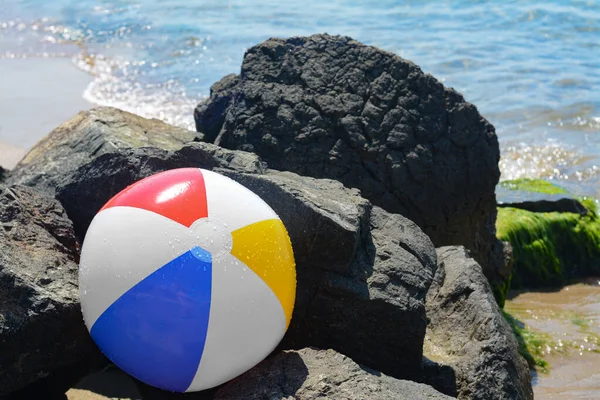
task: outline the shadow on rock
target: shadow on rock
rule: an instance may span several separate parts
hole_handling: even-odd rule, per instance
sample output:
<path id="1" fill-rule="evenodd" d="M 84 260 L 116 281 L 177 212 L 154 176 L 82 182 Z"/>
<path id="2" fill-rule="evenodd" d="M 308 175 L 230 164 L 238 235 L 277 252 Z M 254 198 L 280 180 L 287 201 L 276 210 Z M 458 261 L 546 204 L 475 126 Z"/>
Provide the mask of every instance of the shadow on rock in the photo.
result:
<path id="1" fill-rule="evenodd" d="M 457 397 L 461 399 L 502 400 L 524 400 L 533 399 L 530 371 L 527 364 L 519 353 L 519 345 L 492 294 L 491 289 L 479 265 L 462 245 L 437 248 L 438 258 L 438 268 L 427 296 L 427 314 L 430 322 L 427 328 L 424 352 L 427 358 L 439 364 L 451 367 L 455 372 Z M 434 380 L 428 383 L 436 385 L 439 377 L 434 374 Z M 436 386 L 440 390 L 445 388 Z"/>
<path id="2" fill-rule="evenodd" d="M 138 400 L 142 398 L 135 384 L 134 379 L 114 366 L 111 365 L 102 371 L 89 375 L 75 385 L 73 389 L 77 391 L 82 391 L 91 392 L 111 399 L 116 398 L 121 399 Z"/>
<path id="3" fill-rule="evenodd" d="M 444 365 L 431 360 L 425 356 L 423 358 L 424 381 L 426 382 L 437 390 L 445 394 L 456 398 L 458 394 L 456 374 L 453 368 L 448 365 Z"/>
<path id="4" fill-rule="evenodd" d="M 216 391 L 214 399 L 220 400 L 299 399 L 313 399 L 322 398 L 355 400 L 370 399 L 387 400 L 398 399 L 411 400 L 434 399 L 445 400 L 450 398 L 425 385 L 409 381 L 395 379 L 378 372 L 361 366 L 347 357 L 332 350 L 318 350 L 311 347 L 297 351 L 284 351 L 264 361 L 247 373 L 224 385 Z"/>

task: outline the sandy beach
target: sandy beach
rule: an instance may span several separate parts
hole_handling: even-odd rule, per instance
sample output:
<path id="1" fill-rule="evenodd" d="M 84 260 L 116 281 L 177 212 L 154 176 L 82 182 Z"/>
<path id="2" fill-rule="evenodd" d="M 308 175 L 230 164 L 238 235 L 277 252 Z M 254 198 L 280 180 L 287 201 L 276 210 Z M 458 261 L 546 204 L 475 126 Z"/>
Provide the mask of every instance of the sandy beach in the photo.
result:
<path id="1" fill-rule="evenodd" d="M 120 399 L 136 400 L 141 399 L 138 389 L 132 379 L 126 374 L 115 367 L 103 371 L 86 377 L 73 388 L 66 393 L 68 400 L 97 400 Z"/>
<path id="2" fill-rule="evenodd" d="M 81 111 L 94 106 L 83 99 L 83 93 L 92 78 L 72 64 L 71 60 L 66 58 L 29 58 L 27 59 L 0 59 L 0 166 L 11 169 L 36 142 L 55 128 Z"/>

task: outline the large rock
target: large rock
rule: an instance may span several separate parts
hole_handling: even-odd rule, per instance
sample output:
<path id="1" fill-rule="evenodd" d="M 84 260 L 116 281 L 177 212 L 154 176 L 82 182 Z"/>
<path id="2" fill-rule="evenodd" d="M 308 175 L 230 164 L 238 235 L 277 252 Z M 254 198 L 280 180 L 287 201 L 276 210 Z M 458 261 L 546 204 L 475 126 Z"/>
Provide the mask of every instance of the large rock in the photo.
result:
<path id="1" fill-rule="evenodd" d="M 443 366 L 448 366 L 453 369 L 456 381 L 454 387 L 449 389 L 437 386 L 435 381 L 431 383 L 440 390 L 446 392 L 455 390 L 459 399 L 504 400 L 533 399 L 530 373 L 526 362 L 519 354 L 517 342 L 493 297 L 490 287 L 480 267 L 461 246 L 438 248 L 438 266 L 434 280 L 427 295 L 427 315 L 430 321 L 426 331 L 425 356 Z"/>
<path id="2" fill-rule="evenodd" d="M 436 256 L 429 238 L 411 221 L 399 215 L 390 214 L 378 207 L 373 207 L 354 190 L 346 189 L 337 181 L 301 177 L 292 173 L 271 171 L 263 175 L 225 173 L 261 196 L 279 215 L 288 229 L 296 257 L 298 278 L 297 300 L 291 325 L 284 341 L 285 347 L 299 348 L 309 346 L 335 349 L 364 364 L 396 377 L 419 378 L 422 352 L 416 346 L 422 342 L 426 325 L 424 297 L 435 270 Z"/>
<path id="3" fill-rule="evenodd" d="M 246 172 L 261 172 L 263 167 L 258 157 L 250 153 L 236 152 L 205 143 L 194 143 L 196 133 L 172 126 L 157 120 L 150 120 L 111 107 L 100 107 L 79 113 L 75 118 L 64 123 L 39 142 L 10 173 L 7 183 L 31 186 L 55 196 L 61 201 L 73 223 L 78 239 L 82 240 L 92 218 L 108 199 L 128 185 L 138 180 L 157 172 L 180 167 L 204 166 L 209 169 L 217 167 L 225 168 L 229 166 L 237 171 Z M 88 183 L 88 187 L 81 187 L 77 184 L 82 178 Z M 82 173 L 90 176 L 81 177 Z"/>
<path id="4" fill-rule="evenodd" d="M 249 153 L 232 151 L 204 143 L 188 143 L 175 152 L 153 147 L 134 149 L 129 148 L 118 150 L 98 156 L 88 163 L 81 165 L 70 174 L 61 176 L 56 178 L 55 193 L 57 198 L 65 208 L 74 225 L 75 232 L 79 240 L 83 240 L 88 227 L 94 216 L 109 199 L 126 187 L 137 181 L 153 174 L 175 168 L 192 167 L 199 167 L 212 170 L 218 167 L 224 170 L 231 169 L 236 171 L 257 173 L 264 170 L 257 156 Z"/>
<path id="5" fill-rule="evenodd" d="M 52 384 L 60 393 L 83 376 L 91 364 L 99 355 L 89 336 L 80 311 L 77 281 L 78 257 L 79 246 L 75 238 L 72 225 L 63 209 L 57 201 L 30 188 L 20 186 L 0 187 L 0 396 L 23 388 L 29 384 L 49 377 L 55 380 Z M 47 391 L 43 397 L 29 396 L 24 398 L 52 398 Z M 62 381 L 63 387 L 57 387 L 57 381 Z"/>
<path id="6" fill-rule="evenodd" d="M 195 166 L 214 170 L 232 178 L 261 196 L 279 215 L 289 231 L 296 258 L 298 275 L 297 301 L 288 335 L 285 340 L 285 347 L 315 346 L 336 349 L 358 361 L 395 376 L 418 378 L 420 374 L 422 343 L 426 327 L 425 296 L 436 267 L 436 255 L 430 240 L 414 223 L 399 215 L 392 215 L 379 208 L 371 209 L 370 203 L 359 196 L 358 191 L 345 188 L 337 181 L 313 179 L 286 172 L 270 171 L 261 174 L 260 163 L 229 163 L 220 158 L 206 158 L 206 149 L 219 149 L 206 143 L 193 143 L 174 153 L 154 148 L 130 149 L 103 155 L 77 169 L 66 186 L 57 188 L 56 194 L 73 220 L 78 236 L 83 237 L 92 218 L 108 199 L 133 182 L 157 172 L 172 168 Z M 235 153 L 233 160 L 256 157 L 248 153 L 221 150 L 224 154 Z"/>
<path id="7" fill-rule="evenodd" d="M 259 158 L 254 154 L 224 149 L 208 143 L 188 143 L 169 149 L 150 147 L 133 148 L 129 146 L 117 147 L 101 154 L 80 154 L 77 164 L 66 153 L 54 162 L 52 169 L 45 169 L 44 179 L 53 182 L 53 191 L 72 220 L 77 238 L 82 239 L 94 215 L 111 197 L 132 183 L 157 172 L 180 167 L 202 167 L 228 175 L 264 198 L 281 217 L 289 231 L 296 257 L 298 274 L 297 302 L 289 332 L 282 346 L 298 348 L 312 346 L 335 349 L 362 363 L 393 376 L 417 378 L 421 375 L 422 345 L 426 327 L 425 297 L 436 267 L 436 254 L 431 241 L 414 223 L 399 215 L 392 215 L 359 196 L 358 190 L 346 188 L 337 181 L 302 177 L 292 173 L 265 170 Z M 78 124 L 67 123 L 74 131 L 62 131 L 61 147 L 72 148 L 72 142 L 85 142 L 86 135 L 96 137 L 100 132 L 106 140 L 129 123 L 129 115 L 111 110 L 112 124 L 103 124 L 94 111 L 88 114 L 100 131 L 78 128 L 89 126 L 85 119 Z M 47 184 L 40 179 L 27 179 L 26 164 L 21 164 L 11 174 L 11 179 L 19 179 L 47 190 Z M 34 149 L 27 163 L 43 169 L 44 155 Z M 98 139 L 97 145 L 103 148 L 109 146 Z"/>
<path id="8" fill-rule="evenodd" d="M 459 94 L 423 72 L 416 65 L 397 56 L 341 36 L 316 35 L 286 39 L 271 39 L 247 50 L 239 76 L 229 75 L 212 87 L 210 98 L 195 110 L 196 129 L 204 134 L 204 140 L 229 148 L 255 152 L 273 169 L 290 171 L 306 176 L 335 179 L 350 187 L 359 188 L 366 199 L 390 212 L 400 213 L 417 223 L 437 246 L 456 244 L 466 245 L 484 267 L 486 275 L 494 282 L 503 282 L 509 275 L 502 267 L 502 247 L 495 237 L 496 204 L 494 190 L 500 175 L 498 164 L 500 153 L 494 128 Z"/>
<path id="9" fill-rule="evenodd" d="M 371 399 L 384 400 L 401 399 L 405 400 L 452 399 L 426 385 L 409 381 L 395 379 L 368 368 L 362 367 L 347 357 L 332 350 L 319 350 L 307 348 L 297 351 L 285 351 L 265 361 L 247 373 L 228 383 L 216 392 L 214 400 L 231 400 L 288 399 L 303 400 L 318 399 L 355 400 Z"/>
<path id="10" fill-rule="evenodd" d="M 157 120 L 150 120 L 110 107 L 100 107 L 81 112 L 77 116 L 58 127 L 34 146 L 12 171 L 9 182 L 15 184 L 23 184 L 43 189 L 52 193 L 57 186 L 65 185 L 62 180 L 67 178 L 80 166 L 101 155 L 124 149 L 133 149 L 152 146 L 167 150 L 176 150 L 181 148 L 184 144 L 200 137 L 196 133 L 169 125 Z"/>

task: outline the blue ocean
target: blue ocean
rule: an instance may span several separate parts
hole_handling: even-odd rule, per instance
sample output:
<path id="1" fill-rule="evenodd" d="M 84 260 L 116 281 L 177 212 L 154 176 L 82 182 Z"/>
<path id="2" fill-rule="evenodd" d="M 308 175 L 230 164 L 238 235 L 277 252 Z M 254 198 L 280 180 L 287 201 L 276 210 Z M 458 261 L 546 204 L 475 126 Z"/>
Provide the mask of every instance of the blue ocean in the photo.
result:
<path id="1" fill-rule="evenodd" d="M 600 197 L 600 34 L 600 2 L 596 0 L 507 1 L 471 0 L 444 1 L 348 0 L 286 2 L 270 0 L 252 1 L 228 0 L 4 0 L 0 9 L 0 57 L 70 57 L 76 65 L 93 76 L 93 81 L 82 95 L 94 104 L 110 105 L 193 129 L 192 108 L 209 94 L 210 85 L 226 74 L 238 72 L 246 49 L 270 37 L 286 37 L 324 32 L 350 36 L 367 44 L 377 46 L 414 62 L 441 81 L 463 93 L 496 128 L 502 148 L 502 178 L 539 177 L 554 179 L 575 193 Z"/>

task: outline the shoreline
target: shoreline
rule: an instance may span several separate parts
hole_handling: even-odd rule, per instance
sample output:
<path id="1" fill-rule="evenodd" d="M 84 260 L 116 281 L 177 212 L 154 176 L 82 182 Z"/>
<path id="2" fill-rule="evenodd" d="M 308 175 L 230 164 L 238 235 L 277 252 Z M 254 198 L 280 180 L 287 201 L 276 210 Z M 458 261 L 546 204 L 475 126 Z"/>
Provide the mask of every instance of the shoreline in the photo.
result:
<path id="1" fill-rule="evenodd" d="M 547 366 L 533 372 L 533 387 L 536 398 L 561 400 L 573 398 L 575 393 L 586 398 L 599 390 L 600 365 L 598 361 L 600 325 L 598 326 L 600 290 L 599 277 L 591 277 L 555 289 L 545 288 L 512 291 L 504 310 L 522 323 L 530 338 L 528 349 L 545 362 Z"/>
<path id="2" fill-rule="evenodd" d="M 85 88 L 83 90 L 79 90 L 79 84 L 82 84 L 86 87 L 89 87 L 89 79 L 84 79 L 82 74 L 80 77 L 76 77 L 73 71 L 69 72 L 67 67 L 62 63 L 67 59 L 36 59 L 39 60 L 44 60 L 44 62 L 35 62 L 33 58 L 28 60 L 8 60 L 0 61 L 0 66 L 4 63 L 9 66 L 10 73 L 3 76 L 3 80 L 0 84 L 0 92 L 7 94 L 3 99 L 0 95 L 0 144 L 2 140 L 6 140 L 8 144 L 5 144 L 7 154 L 12 155 L 15 160 L 17 158 L 15 154 L 31 146 L 41 138 L 57 126 L 74 116 L 79 111 L 91 107 L 93 104 L 86 103 L 83 97 L 83 93 L 85 93 Z M 148 135 L 148 131 L 145 127 L 151 123 L 159 123 L 155 121 L 148 121 L 140 122 L 140 118 L 135 117 L 117 110 L 111 110 L 110 115 L 103 114 L 103 111 L 99 110 L 95 110 L 88 114 L 97 113 L 100 117 L 94 115 L 90 117 L 90 121 L 96 122 L 97 121 L 102 121 L 102 117 L 109 121 L 114 121 L 114 114 L 119 114 L 122 121 L 125 121 L 120 124 L 112 124 L 116 126 L 109 128 L 105 128 L 110 124 L 104 124 L 98 127 L 92 128 L 88 128 L 91 124 L 86 122 L 79 124 L 72 124 L 75 133 L 68 132 L 68 133 L 64 135 L 65 141 L 61 143 L 55 143 L 54 147 L 61 150 L 56 152 L 52 155 L 52 150 L 49 146 L 36 154 L 45 156 L 49 153 L 48 157 L 40 157 L 37 164 L 30 168 L 37 174 L 39 181 L 47 178 L 52 172 L 49 167 L 54 167 L 54 162 L 65 162 L 65 165 L 59 166 L 59 168 L 55 168 L 60 174 L 65 175 L 72 172 L 73 170 L 71 165 L 66 165 L 66 162 L 71 161 L 71 154 L 66 154 L 61 151 L 66 148 L 74 150 L 73 154 L 80 154 L 81 147 L 88 146 L 86 158 L 88 156 L 90 160 L 96 153 L 97 145 L 96 147 L 95 138 L 99 137 L 107 142 L 112 143 L 111 138 L 117 137 L 117 138 L 129 136 L 129 131 L 124 132 L 120 130 L 123 126 L 128 126 L 130 125 L 144 128 L 142 129 L 132 129 L 133 132 L 138 132 L 141 139 L 145 139 Z M 423 318 L 424 313 L 419 317 L 418 321 L 434 321 L 432 324 L 433 329 L 439 329 L 439 331 L 435 331 L 437 335 L 432 336 L 437 343 L 443 343 L 447 337 L 447 332 L 458 332 L 457 335 L 463 334 L 463 337 L 472 337 L 472 330 L 462 330 L 456 328 L 462 328 L 460 323 L 464 320 L 471 321 L 488 316 L 478 314 L 473 317 L 469 312 L 469 311 L 478 307 L 481 308 L 482 313 L 486 310 L 490 309 L 489 307 L 480 307 L 482 303 L 483 305 L 492 304 L 495 306 L 491 308 L 497 315 L 498 310 L 494 303 L 494 299 L 489 292 L 489 287 L 484 284 L 479 287 L 480 293 L 483 293 L 486 297 L 480 298 L 473 296 L 471 301 L 478 301 L 473 308 L 470 303 L 466 303 L 448 311 L 452 313 L 459 312 L 464 312 L 465 314 L 461 318 L 457 318 L 458 324 L 444 326 L 443 324 L 438 324 L 433 319 L 436 315 L 439 321 L 449 320 L 448 315 L 453 315 L 447 312 L 445 313 L 443 305 L 448 303 L 440 301 L 437 305 L 434 301 L 433 306 L 429 306 L 430 313 L 429 311 L 427 318 Z M 440 254 L 444 254 L 453 263 L 442 264 L 443 260 L 441 261 L 439 265 L 444 265 L 448 272 L 448 276 L 450 276 L 454 273 L 462 279 L 469 279 L 469 282 L 474 282 L 485 283 L 489 279 L 485 277 L 482 272 L 478 272 L 479 275 L 470 276 L 465 274 L 472 272 L 472 269 L 467 270 L 465 266 L 472 265 L 466 263 L 470 262 L 470 256 L 463 247 L 462 249 L 456 248 L 452 250 L 441 250 Z M 447 361 L 447 363 L 453 370 L 458 371 L 456 376 L 457 378 L 456 385 L 458 386 L 462 382 L 474 380 L 474 382 L 484 380 L 478 373 L 470 374 L 470 372 L 463 376 L 461 371 L 470 371 L 476 369 L 471 367 L 469 363 L 477 363 L 479 362 L 476 357 L 470 357 L 473 361 L 469 360 L 465 362 L 466 358 L 462 359 L 453 359 L 452 356 L 459 353 L 454 349 L 459 349 L 464 347 L 464 343 L 469 343 L 469 341 L 463 342 L 457 341 L 449 343 L 446 353 L 450 356 Z M 514 348 L 514 344 L 508 344 L 513 347 L 506 346 L 506 350 L 493 344 L 487 347 L 494 348 L 500 354 L 511 354 L 511 363 L 513 359 L 514 361 L 513 365 L 516 366 L 508 371 L 512 373 L 511 371 L 517 371 L 517 375 L 513 378 L 506 381 L 511 385 L 516 382 L 518 385 L 515 390 L 520 390 L 528 399 L 531 391 L 531 381 L 529 376 L 524 368 L 519 356 L 517 352 Z M 363 341 L 361 337 L 357 339 L 357 344 L 362 346 L 366 342 L 367 344 L 364 351 L 368 352 L 372 349 L 374 353 L 379 354 L 378 352 L 386 352 L 385 357 L 390 350 L 395 351 L 399 348 L 395 343 L 396 337 L 388 338 L 384 336 L 379 336 L 375 335 L 369 343 L 377 343 L 381 341 L 383 343 L 390 343 L 390 347 L 385 349 L 384 348 L 376 347 L 370 348 L 368 343 L 369 341 Z M 441 292 L 444 296 L 453 297 L 462 288 L 458 285 L 453 287 L 450 286 L 451 279 L 448 279 L 448 283 L 445 288 L 442 287 L 446 281 L 439 287 L 431 285 L 432 289 L 427 288 L 427 284 L 419 289 L 424 291 L 427 297 L 431 291 L 434 300 Z M 585 329 L 589 329 L 591 319 L 580 313 L 571 313 L 571 310 L 568 310 L 570 314 L 566 317 L 570 325 L 566 329 L 567 333 L 570 333 L 569 329 L 576 329 L 571 327 L 571 325 L 578 327 L 585 327 Z M 324 321 L 322 333 L 323 337 L 348 335 L 352 339 L 355 326 L 349 326 L 354 324 L 349 324 L 347 331 L 345 325 L 338 331 L 329 331 L 329 326 L 323 318 L 322 323 Z M 370 248 L 379 246 L 379 244 L 376 240 L 379 235 L 387 237 L 396 237 L 392 235 L 397 234 L 393 225 L 390 231 L 383 231 L 374 224 L 370 227 L 373 229 L 373 236 L 375 240 L 372 242 L 364 244 L 365 248 Z M 409 355 L 405 358 L 409 360 L 414 349 L 418 349 L 417 346 L 421 344 L 416 341 L 415 345 L 407 346 L 400 358 L 396 357 L 394 365 L 390 366 L 386 366 L 386 361 L 387 359 L 382 357 L 381 360 L 376 360 L 376 362 L 381 362 L 384 368 L 377 368 L 383 370 L 392 368 L 403 368 L 402 365 L 398 366 L 397 359 L 401 360 L 405 353 Z M 71 216 L 77 214 L 68 211 L 75 209 L 75 207 L 87 207 L 88 202 L 84 201 L 80 201 L 78 205 L 66 204 L 69 202 L 64 202 L 66 211 L 70 219 L 72 219 L 74 226 L 79 227 L 83 226 L 85 230 L 86 221 L 82 219 L 77 219 Z M 490 341 L 496 341 L 493 343 L 505 343 L 501 340 L 511 335 L 510 331 L 506 331 L 503 324 L 497 324 L 496 329 L 490 334 L 492 338 Z M 415 215 L 418 219 L 416 220 L 422 220 L 431 214 L 435 215 L 435 211 L 447 206 L 445 205 L 450 204 L 444 200 L 444 202 L 437 206 L 435 204 L 428 210 L 422 212 L 419 210 Z M 429 235 L 432 239 L 426 243 L 433 245 L 435 240 L 444 240 L 442 239 L 435 239 L 439 233 L 436 229 L 440 225 L 442 230 L 445 229 L 443 223 L 439 223 L 439 221 L 443 221 L 443 218 L 435 219 L 434 217 L 433 222 L 430 226 L 436 227 Z M 493 142 L 490 146 L 493 149 L 488 152 L 490 154 L 485 158 L 488 160 L 496 160 L 499 156 L 497 142 Z M 89 175 L 94 175 L 86 172 L 81 174 L 83 178 L 81 182 L 78 182 L 78 188 L 83 188 L 93 180 L 87 180 Z M 410 276 L 414 270 L 422 271 L 424 266 L 426 266 L 424 262 L 421 262 L 421 266 L 417 265 L 411 269 L 403 270 L 403 274 Z M 279 124 L 271 125 L 264 123 L 266 124 L 259 128 L 264 132 L 269 132 L 270 129 L 279 129 Z M 81 189 L 81 194 L 90 193 L 93 195 L 98 195 L 101 193 L 96 193 L 97 184 L 93 183 L 92 190 L 86 189 Z M 349 303 L 341 303 L 330 311 L 329 312 L 336 312 L 336 310 L 343 309 L 347 306 L 352 307 L 355 303 L 347 302 Z M 393 315 L 400 315 L 404 318 L 405 315 L 411 315 L 412 311 L 399 308 L 393 311 L 399 313 Z M 422 356 L 417 350 L 414 359 L 414 367 L 410 370 L 415 370 L 415 367 L 419 367 L 419 363 Z M 290 201 L 296 201 L 295 197 L 284 197 L 276 204 L 282 204 L 289 203 Z M 364 275 L 369 276 L 372 271 L 376 271 L 376 263 L 380 259 L 376 259 L 373 263 L 371 271 L 367 268 L 364 272 Z M 466 241 L 475 249 L 472 251 L 480 251 L 479 242 L 475 241 L 471 242 Z M 466 129 L 467 132 L 474 131 L 481 132 L 482 135 L 489 131 L 478 129 L 482 127 L 473 126 L 471 130 Z M 101 179 L 108 179 L 105 177 L 113 171 L 110 169 L 103 170 L 103 168 L 98 168 L 99 172 L 106 173 L 106 176 L 101 176 Z M 79 390 L 85 390 L 88 386 L 82 384 L 82 388 L 76 388 L 72 391 L 77 395 L 82 394 Z M 141 140 L 136 141 L 130 138 L 132 140 L 126 144 L 131 147 L 136 147 Z M 491 162 L 488 166 L 492 172 L 488 176 L 496 176 L 496 170 Z M 393 165 L 410 169 L 414 167 L 409 164 L 398 163 Z M 466 221 L 463 225 L 466 232 L 467 230 L 474 225 L 470 221 Z M 477 148 L 477 152 L 474 151 L 473 159 L 477 159 L 480 154 L 486 154 Z M 204 118 L 203 121 L 208 121 L 207 124 L 212 120 L 213 116 L 205 114 L 202 118 Z M 383 249 L 382 253 L 384 250 L 387 258 L 383 257 L 379 258 L 385 260 L 392 258 L 389 254 L 387 249 Z M 482 249 L 480 254 L 486 255 L 492 253 L 488 251 L 489 247 Z M 406 145 L 406 148 L 399 145 L 397 146 L 401 149 L 412 151 L 412 146 Z M 436 249 L 428 249 L 428 253 L 424 254 L 424 256 L 428 256 L 431 254 L 435 254 Z M 554 347 L 554 350 L 564 346 L 559 339 L 557 343 Z M 239 85 L 236 90 L 239 89 L 243 96 L 247 94 L 243 92 L 245 86 Z M 33 227 L 40 225 L 33 223 L 33 224 L 26 220 L 27 221 L 21 225 L 26 226 L 32 225 Z M 323 280 L 322 286 L 323 288 L 333 286 L 328 282 Z M 409 185 L 405 185 L 401 189 L 408 193 L 411 193 L 410 189 L 405 189 L 411 185 L 409 181 Z M 340 195 L 334 192 L 328 193 L 335 197 L 334 201 L 337 201 Z M 363 247 L 363 243 L 355 242 L 358 243 L 354 247 L 349 246 L 350 250 L 358 248 L 359 245 Z M 94 138 L 94 140 L 90 141 L 78 135 L 87 135 L 90 137 Z M 347 357 L 351 357 L 354 351 L 352 347 L 348 347 L 347 351 L 351 354 Z M 386 276 L 390 279 L 399 277 L 398 276 L 390 273 Z M 321 222 L 317 220 L 316 222 L 312 223 L 313 227 L 319 227 Z M 544 309 L 548 308 L 547 301 L 540 301 L 537 303 L 544 304 Z M 430 168 L 428 163 L 421 164 L 426 171 Z M 124 163 L 123 169 L 128 169 L 132 163 Z M 469 169 L 466 173 L 462 175 L 467 177 L 468 181 L 470 176 L 469 172 L 473 169 Z M 300 173 L 297 170 L 291 169 L 292 172 L 304 175 L 303 168 Z M 399 236 L 398 243 L 403 244 L 404 236 Z M 267 162 L 270 150 L 265 152 L 265 162 Z M 415 190 L 414 199 L 419 201 L 421 200 Z M 323 194 L 323 192 L 320 193 L 316 192 L 311 197 L 317 197 Z M 13 177 L 17 176 L 20 172 L 18 169 L 13 172 Z M 332 292 L 329 298 L 335 298 L 338 293 Z M 369 174 L 364 174 L 361 176 L 359 170 L 358 181 L 362 180 L 362 177 Z M 415 337 L 418 335 L 412 335 L 410 330 L 408 331 L 407 337 Z M 509 288 L 505 282 L 501 282 L 502 288 Z M 432 277 L 423 276 L 422 282 L 427 282 L 427 279 Z M 297 124 L 287 128 L 293 132 Z M 482 215 L 479 211 L 474 211 L 471 215 Z M 489 240 L 492 243 L 499 238 L 490 237 Z M 452 228 L 448 230 L 449 234 L 453 234 L 456 231 Z M 490 187 L 485 188 L 488 194 L 492 194 Z M 390 294 L 394 295 L 393 291 L 387 292 L 381 291 L 386 295 Z M 365 326 L 365 332 L 370 332 L 370 326 Z M 412 187 L 418 190 L 421 182 L 419 179 L 419 184 Z M 480 236 L 476 231 L 474 237 L 479 240 Z M 299 85 L 294 85 L 288 81 L 288 86 L 296 87 Z M 357 321 L 364 320 L 363 316 L 358 316 Z M 52 60 L 52 65 L 48 68 L 48 60 Z M 350 164 L 350 168 L 357 164 L 351 159 L 349 160 L 355 164 Z M 300 159 L 300 163 L 306 162 L 309 159 L 305 158 L 304 160 Z M 29 156 L 34 156 L 37 151 L 32 151 Z M 336 238 L 335 230 L 330 236 L 331 237 Z M 412 246 L 412 242 L 407 241 L 406 246 Z M 356 253 L 350 252 L 350 257 L 355 257 Z M 388 331 L 394 332 L 395 330 L 393 325 Z M 172 137 L 178 138 L 181 136 L 174 133 Z M 237 115 L 245 115 L 244 112 L 236 112 Z M 432 264 L 436 262 L 433 256 L 429 258 L 432 260 Z M 39 67 L 43 67 L 40 72 L 34 69 Z M 238 121 L 241 124 L 246 124 L 246 120 Z M 356 199 L 351 201 L 352 204 L 358 204 Z M 265 82 L 270 83 L 270 78 L 266 77 Z M 370 218 L 372 217 L 364 213 L 364 218 Z M 7 107 L 2 107 L 1 100 L 5 103 Z M 69 140 L 74 139 L 70 144 L 66 142 L 67 138 Z M 420 262 L 425 257 L 416 257 Z M 501 315 L 500 315 L 496 320 L 503 321 Z M 411 329 L 404 326 L 400 326 L 400 329 Z M 107 135 L 107 130 L 111 129 L 114 130 Z M 263 105 L 262 109 L 266 109 L 269 105 Z M 387 214 L 382 214 L 382 219 L 385 219 Z M 409 236 L 413 238 L 417 236 L 413 233 Z M 162 125 L 166 129 L 175 128 L 166 126 Z M 103 201 L 99 201 L 100 204 L 108 200 L 103 198 Z M 311 235 L 304 230 L 304 234 L 309 236 Z M 556 330 L 553 324 L 552 329 L 552 333 Z M 461 164 L 459 164 L 457 171 L 460 171 Z M 418 169 L 421 169 L 421 165 L 417 163 Z M 333 44 L 337 46 L 336 41 L 331 41 Z M 189 137 L 182 142 L 187 143 L 185 140 L 190 141 Z M 403 258 L 401 253 L 398 257 L 398 259 Z M 37 289 L 36 285 L 31 284 L 33 288 Z M 85 160 L 81 162 L 80 167 L 87 164 L 82 164 Z M 259 145 L 256 145 L 257 150 L 261 148 Z M 417 249 L 413 251 L 416 253 L 421 250 Z M 230 93 L 224 93 L 224 95 L 230 96 Z M 414 175 L 414 171 L 407 171 L 410 173 Z M 345 342 L 340 342 L 343 348 Z M 505 390 L 505 385 L 499 390 Z M 486 390 L 492 391 L 492 388 L 486 388 Z M 213 132 L 218 132 L 219 131 L 213 128 Z M 164 145 L 166 150 L 168 146 L 161 143 L 161 145 Z M 295 76 L 302 76 L 298 72 Z M 89 133 L 96 128 L 96 132 Z M 301 227 L 295 231 L 299 231 L 304 227 Z M 345 257 L 343 253 L 340 253 L 341 257 Z M 328 311 L 324 311 L 323 315 L 326 315 Z M 587 334 L 587 332 L 581 332 L 577 331 L 577 333 L 583 333 Z M 400 104 L 401 98 L 398 99 L 398 104 Z M 472 186 L 477 189 L 477 185 L 470 185 Z M 362 215 L 359 210 L 356 214 Z M 500 375 L 505 373 L 499 370 Z M 478 397 L 483 397 L 483 394 L 479 394 Z M 163 167 L 160 167 L 153 171 L 154 172 Z M 523 321 L 527 319 L 526 317 L 522 317 Z M 463 181 L 458 181 L 460 186 Z M 404 229 L 402 229 L 402 234 L 405 234 Z M 344 302 L 344 297 L 339 300 Z M 377 307 L 372 309 L 377 312 Z M 587 338 L 586 338 L 584 343 L 588 343 Z M 107 385 L 110 386 L 120 386 L 116 384 L 114 385 Z M 426 239 L 427 237 L 424 232 L 423 235 Z M 71 128 L 70 124 L 65 127 Z M 412 200 L 410 205 L 415 204 Z M 471 348 L 472 354 L 476 354 L 475 353 Z M 466 202 L 460 202 L 461 204 L 468 203 Z M 268 89 L 268 84 L 264 86 Z M 255 153 L 262 156 L 260 153 L 256 152 Z M 421 160 L 426 160 L 422 156 Z M 191 164 L 187 160 L 186 164 Z M 473 168 L 469 164 L 468 168 Z M 241 171 L 245 174 L 245 169 Z M 335 175 L 333 179 L 338 179 Z M 489 207 L 493 207 L 492 202 Z M 447 217 L 447 215 L 441 215 L 443 217 Z M 510 278 L 506 281 L 510 283 Z M 426 297 L 421 296 L 421 300 Z M 352 321 L 352 316 L 348 321 Z M 400 343 L 400 347 L 405 344 Z M 225 119 L 224 115 L 220 118 Z M 206 131 L 208 136 L 210 132 Z M 169 166 L 172 164 L 163 164 Z M 435 187 L 435 181 L 432 187 Z M 481 335 L 483 336 L 487 335 L 487 333 Z M 264 68 L 256 68 L 258 70 Z M 29 78 L 33 76 L 33 80 Z M 395 146 L 394 150 L 398 150 Z M 194 158 L 191 162 L 195 162 Z M 329 178 L 329 176 L 325 176 L 325 178 Z M 446 177 L 442 176 L 442 180 Z M 56 182 L 52 182 L 53 186 Z M 305 189 L 297 189 L 299 191 Z M 94 198 L 94 202 L 98 199 Z M 74 238 L 72 242 L 76 242 Z M 317 344 L 320 340 L 316 340 Z M 325 155 L 324 160 L 327 160 Z M 455 270 L 450 269 L 455 267 Z M 425 306 L 424 301 L 422 306 Z M 529 307 L 526 311 L 529 312 Z M 78 285 L 76 282 L 74 286 Z M 449 134 L 452 132 L 450 129 Z M 466 364 L 469 368 L 465 367 Z M 352 198 L 348 196 L 350 200 Z M 418 234 L 420 231 L 416 231 Z M 310 251 L 312 252 L 312 246 Z M 349 285 L 354 283 L 353 281 Z M 537 319 L 533 322 L 537 322 Z M 19 372 L 22 370 L 16 370 Z M 301 119 L 299 122 L 302 123 Z M 469 157 L 464 158 L 469 159 Z M 13 247 L 18 248 L 18 246 Z M 20 260 L 20 258 L 15 259 Z M 396 319 L 398 321 L 402 320 Z M 362 349 L 358 351 L 363 351 Z M 355 276 L 350 274 L 348 275 Z"/>
<path id="3" fill-rule="evenodd" d="M 10 170 L 17 164 L 32 146 L 58 126 L 73 117 L 79 112 L 95 106 L 84 99 L 83 94 L 92 79 L 90 75 L 76 67 L 69 58 L 42 58 L 36 57 L 21 59 L 0 59 L 0 69 L 2 73 L 0 80 L 0 166 Z"/>

